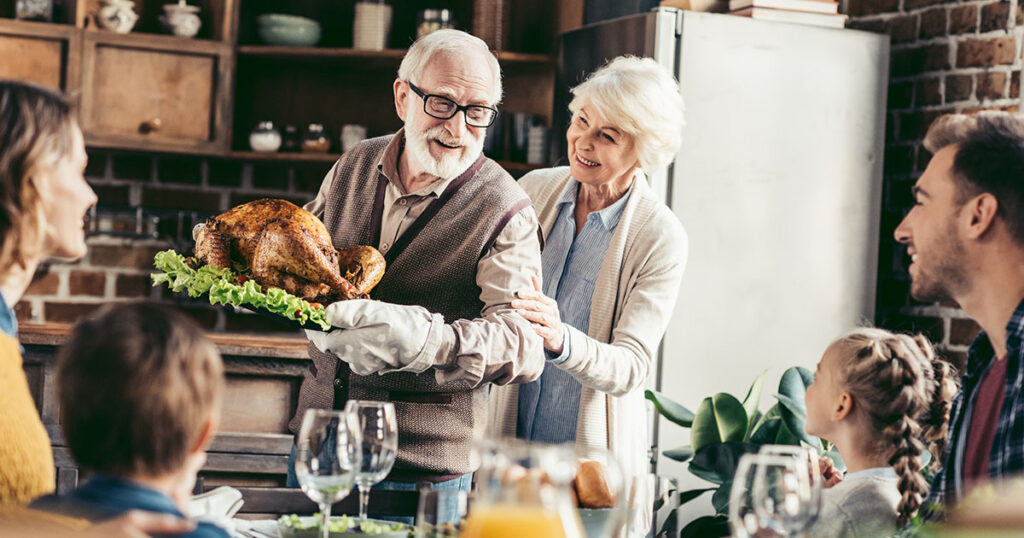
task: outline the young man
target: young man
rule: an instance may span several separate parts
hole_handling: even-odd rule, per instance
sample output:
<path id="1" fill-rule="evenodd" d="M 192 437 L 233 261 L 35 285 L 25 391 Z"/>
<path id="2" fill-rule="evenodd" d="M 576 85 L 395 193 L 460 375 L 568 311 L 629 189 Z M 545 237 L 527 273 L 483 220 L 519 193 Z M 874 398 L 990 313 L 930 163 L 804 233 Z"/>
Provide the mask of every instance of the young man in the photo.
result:
<path id="1" fill-rule="evenodd" d="M 914 187 L 915 204 L 894 233 L 897 240 L 907 245 L 910 263 L 911 295 L 921 301 L 953 300 L 984 329 L 970 347 L 960 390 L 952 405 L 944 468 L 934 479 L 928 504 L 951 507 L 978 483 L 1024 472 L 1024 317 L 1024 120 L 1021 115 L 985 112 L 974 116 L 944 116 L 931 125 L 924 145 L 934 156 Z"/>
<path id="2" fill-rule="evenodd" d="M 58 388 L 63 430 L 68 446 L 81 469 L 92 476 L 68 496 L 49 495 L 36 501 L 30 507 L 93 521 L 107 520 L 137 509 L 182 517 L 197 475 L 205 460 L 205 450 L 214 434 L 224 381 L 220 354 L 198 326 L 183 314 L 154 304 L 136 303 L 114 306 L 79 324 L 61 350 L 58 362 Z M 192 538 L 228 538 L 226 530 L 202 521 L 191 532 L 181 535 Z"/>
<path id="3" fill-rule="evenodd" d="M 415 490 L 417 481 L 431 482 L 435 488 L 469 489 L 472 469 L 470 454 L 473 439 L 484 435 L 488 382 L 507 383 L 531 381 L 541 374 L 544 363 L 543 344 L 530 325 L 509 306 L 516 292 L 540 276 L 540 243 L 536 216 L 525 193 L 499 165 L 482 155 L 483 139 L 496 114 L 501 95 L 500 67 L 483 41 L 457 30 L 441 30 L 414 42 L 403 60 L 393 87 L 396 110 L 405 126 L 394 135 L 364 141 L 341 157 L 328 174 L 316 199 L 306 207 L 325 222 L 336 248 L 372 244 L 386 256 L 387 270 L 368 300 L 339 301 L 327 307 L 328 322 L 342 330 L 325 333 L 310 330 L 312 367 L 303 384 L 291 431 L 297 431 L 305 408 L 343 407 L 346 398 L 395 402 L 400 435 L 396 465 L 383 488 Z"/>

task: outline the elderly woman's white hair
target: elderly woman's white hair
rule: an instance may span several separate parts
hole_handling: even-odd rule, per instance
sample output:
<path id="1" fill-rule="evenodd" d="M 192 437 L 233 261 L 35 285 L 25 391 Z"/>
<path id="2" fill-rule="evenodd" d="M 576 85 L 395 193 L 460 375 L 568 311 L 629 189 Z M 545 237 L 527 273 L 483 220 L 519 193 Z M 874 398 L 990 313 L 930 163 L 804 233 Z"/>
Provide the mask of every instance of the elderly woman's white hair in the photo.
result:
<path id="1" fill-rule="evenodd" d="M 462 31 L 451 29 L 443 29 L 431 33 L 415 41 L 409 48 L 400 65 L 398 72 L 398 78 L 402 80 L 417 83 L 430 59 L 439 53 L 449 53 L 464 56 L 467 52 L 475 50 L 488 59 L 493 75 L 493 82 L 494 94 L 492 98 L 492 105 L 499 103 L 503 94 L 500 67 L 498 61 L 484 41 L 476 37 Z"/>
<path id="2" fill-rule="evenodd" d="M 679 86 L 669 71 L 650 58 L 640 58 L 632 56 L 622 56 L 614 59 L 591 75 L 582 83 L 571 90 L 573 95 L 569 108 L 574 115 L 584 106 L 591 107 L 608 122 L 633 138 L 641 168 L 648 172 L 668 164 L 679 150 L 682 140 L 684 105 Z"/>

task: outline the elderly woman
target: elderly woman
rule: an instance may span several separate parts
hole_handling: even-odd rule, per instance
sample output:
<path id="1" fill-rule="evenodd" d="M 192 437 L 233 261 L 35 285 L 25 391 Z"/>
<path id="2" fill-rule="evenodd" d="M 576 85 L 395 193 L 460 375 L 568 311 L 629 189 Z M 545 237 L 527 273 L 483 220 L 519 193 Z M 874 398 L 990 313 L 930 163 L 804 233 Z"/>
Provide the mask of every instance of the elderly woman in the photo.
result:
<path id="1" fill-rule="evenodd" d="M 40 262 L 49 257 L 80 258 L 86 253 L 84 217 L 98 199 L 83 177 L 87 159 L 82 134 L 74 118 L 72 107 L 61 95 L 41 87 L 0 79 L 0 410 L 0 516 L 0 537 L 15 536 L 22 537 L 63 535 L 80 524 L 72 521 L 55 521 L 53 517 L 21 508 L 36 497 L 53 491 L 55 485 L 54 464 L 50 442 L 30 394 L 17 337 L 17 321 L 12 308 L 25 292 Z M 190 523 L 169 516 L 140 512 L 134 512 L 113 521 L 69 535 L 79 537 L 143 536 L 143 532 L 170 533 L 190 530 Z M 47 522 L 53 523 L 57 528 L 46 528 Z"/>
<path id="2" fill-rule="evenodd" d="M 548 360 L 540 380 L 525 385 L 494 387 L 491 402 L 491 426 L 494 432 L 547 443 L 574 442 L 579 448 L 610 448 L 626 470 L 627 480 L 642 484 L 648 470 L 646 413 L 640 389 L 648 375 L 653 356 L 665 331 L 676 300 L 686 261 L 687 239 L 680 222 L 650 189 L 644 174 L 669 164 L 682 142 L 683 104 L 678 85 L 667 71 L 652 60 L 621 56 L 600 69 L 574 90 L 570 107 L 573 117 L 567 132 L 569 166 L 535 171 L 519 180 L 537 210 L 545 240 L 542 289 L 521 289 L 512 304 L 543 339 Z M 633 530 L 645 533 L 650 524 L 647 510 L 638 510 Z M 649 487 L 639 487 L 637 500 L 642 507 L 651 501 Z"/>

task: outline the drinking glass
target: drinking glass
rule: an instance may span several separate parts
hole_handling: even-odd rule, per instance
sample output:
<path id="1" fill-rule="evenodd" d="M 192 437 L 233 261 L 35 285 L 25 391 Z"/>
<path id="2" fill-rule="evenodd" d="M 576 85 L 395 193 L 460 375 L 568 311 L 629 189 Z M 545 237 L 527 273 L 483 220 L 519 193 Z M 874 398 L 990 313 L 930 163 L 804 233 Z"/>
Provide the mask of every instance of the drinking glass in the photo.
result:
<path id="1" fill-rule="evenodd" d="M 811 483 L 806 464 L 792 457 L 758 454 L 759 464 L 755 473 L 751 497 L 755 513 L 759 515 L 765 529 L 781 536 L 796 536 L 809 526 L 810 514 L 809 507 L 812 501 Z"/>
<path id="2" fill-rule="evenodd" d="M 744 454 L 739 460 L 730 491 L 728 520 L 734 536 L 738 538 L 746 538 L 758 535 L 762 529 L 763 525 L 760 517 L 756 512 L 752 493 L 756 475 L 761 464 L 762 457 L 756 454 Z"/>
<path id="3" fill-rule="evenodd" d="M 305 413 L 298 439 L 295 468 L 298 481 L 302 490 L 308 497 L 319 505 L 321 518 L 321 538 L 328 538 L 331 506 L 346 497 L 351 491 L 359 465 L 361 437 L 357 422 L 352 414 L 341 411 L 322 409 L 309 409 Z"/>
<path id="4" fill-rule="evenodd" d="M 810 481 L 811 493 L 810 501 L 806 504 L 807 518 L 805 527 L 796 532 L 806 531 L 811 528 L 820 516 L 824 478 L 821 473 L 818 452 L 810 447 L 791 445 L 776 445 L 764 445 L 760 448 L 759 453 L 769 455 L 774 455 L 794 458 L 799 463 L 805 466 Z"/>
<path id="5" fill-rule="evenodd" d="M 346 404 L 345 411 L 354 417 L 361 436 L 361 460 L 355 480 L 359 490 L 359 518 L 364 521 L 368 518 L 367 513 L 370 488 L 385 478 L 393 467 L 397 454 L 397 423 L 395 407 L 389 402 L 350 400 Z"/>
<path id="6" fill-rule="evenodd" d="M 469 495 L 467 491 L 453 489 L 443 490 L 432 490 L 425 488 L 420 491 L 416 520 L 415 538 L 443 538 L 458 537 L 461 523 L 468 513 Z"/>

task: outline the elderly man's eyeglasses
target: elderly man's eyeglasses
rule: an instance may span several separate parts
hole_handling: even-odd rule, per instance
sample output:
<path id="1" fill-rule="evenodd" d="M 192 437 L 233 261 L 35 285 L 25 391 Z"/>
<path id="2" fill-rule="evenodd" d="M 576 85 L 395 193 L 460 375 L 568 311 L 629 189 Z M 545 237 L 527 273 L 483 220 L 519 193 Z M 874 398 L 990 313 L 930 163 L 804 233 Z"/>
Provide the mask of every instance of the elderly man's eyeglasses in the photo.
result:
<path id="1" fill-rule="evenodd" d="M 412 91 L 424 100 L 424 112 L 435 118 L 445 120 L 452 118 L 460 111 L 464 112 L 465 123 L 471 127 L 486 128 L 493 124 L 499 111 L 494 108 L 481 105 L 472 105 L 462 106 L 447 97 L 439 95 L 427 94 L 410 82 L 407 82 Z"/>

